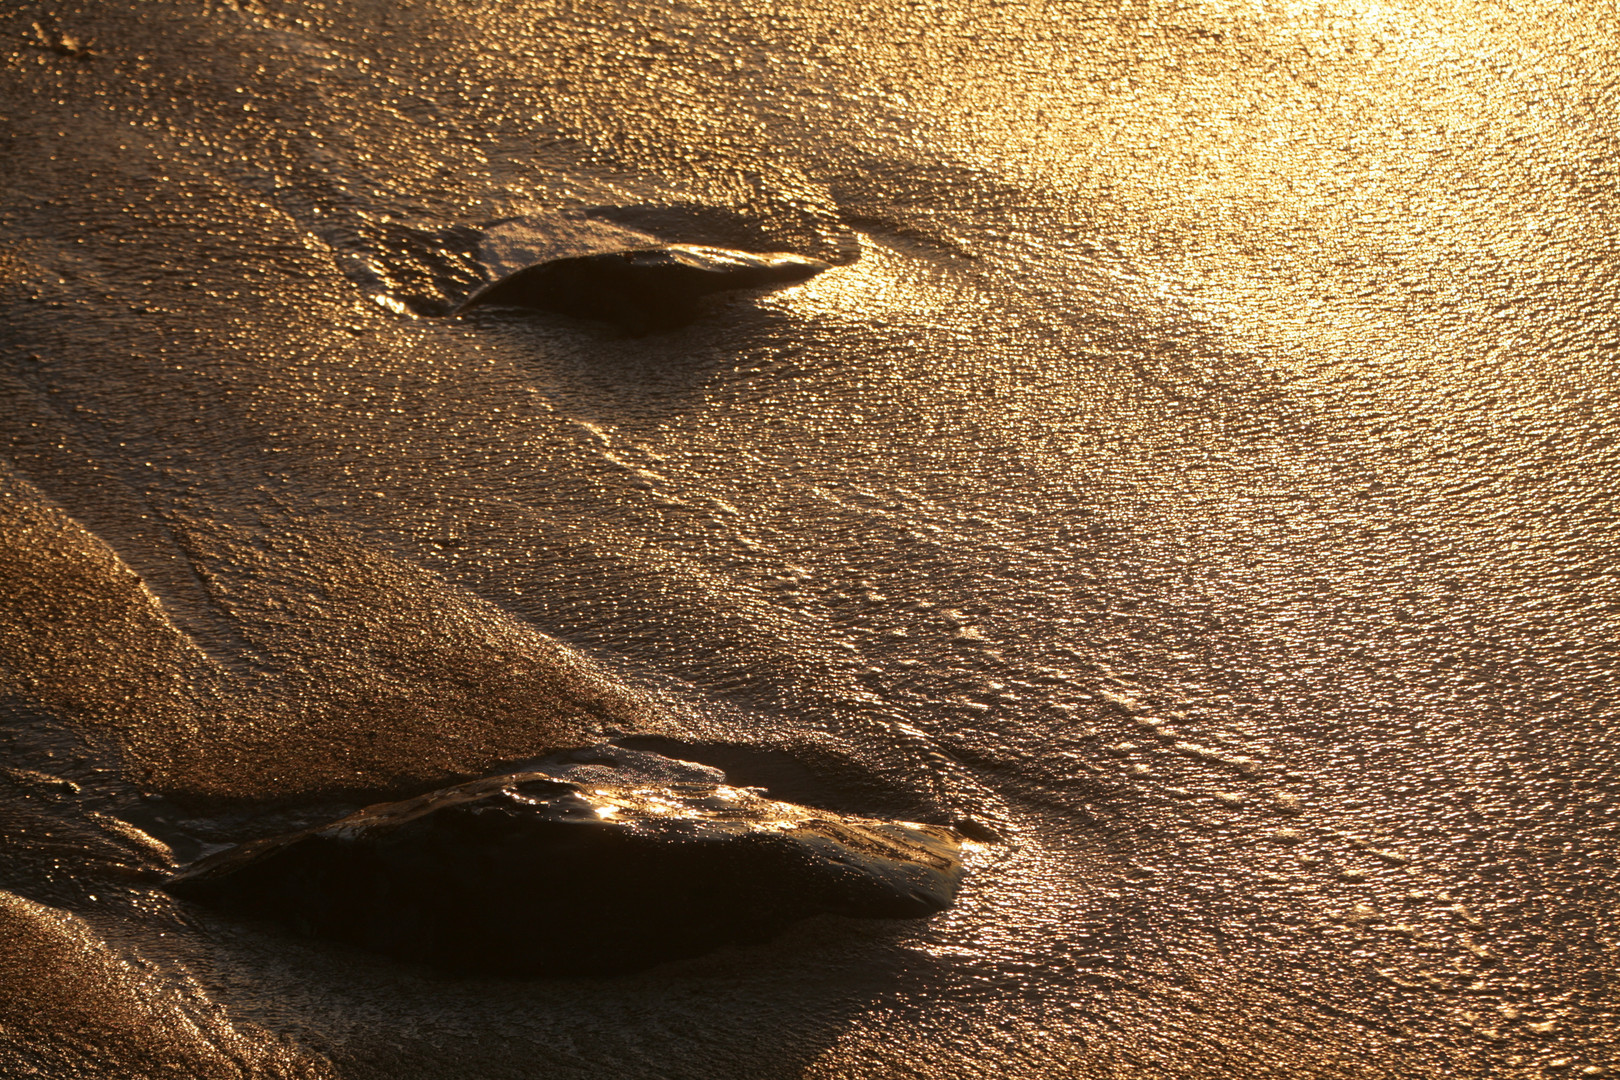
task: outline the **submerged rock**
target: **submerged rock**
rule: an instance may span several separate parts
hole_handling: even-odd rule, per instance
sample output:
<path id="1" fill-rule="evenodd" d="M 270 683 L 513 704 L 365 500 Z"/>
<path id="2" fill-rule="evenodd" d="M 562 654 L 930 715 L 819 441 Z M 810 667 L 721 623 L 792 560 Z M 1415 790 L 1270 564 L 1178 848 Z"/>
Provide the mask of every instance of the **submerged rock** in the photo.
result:
<path id="1" fill-rule="evenodd" d="M 613 323 L 637 330 L 669 328 L 691 321 L 702 298 L 720 292 L 778 286 L 805 280 L 829 268 L 830 263 L 789 253 L 756 254 L 715 247 L 672 245 L 654 248 L 608 252 L 552 260 L 520 269 L 475 291 L 457 310 L 458 314 L 480 306 L 495 305 L 534 308 Z"/>
<path id="2" fill-rule="evenodd" d="M 307 934 L 343 941 L 388 955 L 465 972 L 520 974 L 610 973 L 635 969 L 730 943 L 760 940 L 818 912 L 860 917 L 913 918 L 931 915 L 950 905 L 963 873 L 956 832 L 945 827 L 856 818 L 767 799 L 756 790 L 711 782 L 601 783 L 554 769 L 497 776 L 360 811 L 335 822 L 233 848 L 202 860 L 171 880 L 170 891 L 240 914 L 270 919 Z"/>

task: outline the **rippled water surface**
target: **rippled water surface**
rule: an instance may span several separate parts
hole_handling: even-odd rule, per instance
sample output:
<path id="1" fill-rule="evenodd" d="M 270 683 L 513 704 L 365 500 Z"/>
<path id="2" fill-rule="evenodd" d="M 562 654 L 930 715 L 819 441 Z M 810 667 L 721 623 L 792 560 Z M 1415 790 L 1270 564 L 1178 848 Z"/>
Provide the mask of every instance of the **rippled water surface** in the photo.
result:
<path id="1" fill-rule="evenodd" d="M 1616 706 L 1620 330 L 1620 11 L 1604 0 L 1576 4 L 1193 2 L 815 5 L 265 0 L 65 0 L 0 6 L 0 1067 L 7 1076 L 568 1077 L 1569 1077 L 1620 1071 Z M 618 977 L 497 980 L 445 975 L 242 922 L 167 897 L 162 875 L 204 853 L 579 746 L 636 739 L 788 800 L 873 817 L 960 824 L 977 836 L 957 904 L 929 921 L 808 920 L 779 938 Z M 828 260 L 831 270 L 774 292 L 716 297 L 687 325 L 651 333 L 544 312 L 445 311 L 526 259 L 657 244 L 699 244 Z"/>

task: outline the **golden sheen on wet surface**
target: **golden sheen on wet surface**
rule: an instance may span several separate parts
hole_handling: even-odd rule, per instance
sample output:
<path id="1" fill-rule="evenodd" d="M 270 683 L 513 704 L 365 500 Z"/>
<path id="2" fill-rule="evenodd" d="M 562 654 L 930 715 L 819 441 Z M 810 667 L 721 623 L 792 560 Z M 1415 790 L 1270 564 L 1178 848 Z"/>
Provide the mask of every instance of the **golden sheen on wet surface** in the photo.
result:
<path id="1" fill-rule="evenodd" d="M 0 1075 L 60 1077 L 623 1078 L 1297 1077 L 1558 1080 L 1620 1071 L 1616 834 L 1617 453 L 1619 65 L 1614 4 L 1139 2 L 823 5 L 244 0 L 68 0 L 0 12 Z M 979 829 L 955 905 L 928 920 L 808 919 L 779 937 L 616 977 L 511 980 L 437 975 L 172 900 L 161 884 L 193 859 L 580 747 L 636 740 L 773 799 L 852 816 Z M 833 268 L 781 290 L 713 296 L 686 326 L 645 334 L 547 312 L 419 318 L 417 301 L 452 305 L 546 245 L 695 246 L 819 259 Z"/>

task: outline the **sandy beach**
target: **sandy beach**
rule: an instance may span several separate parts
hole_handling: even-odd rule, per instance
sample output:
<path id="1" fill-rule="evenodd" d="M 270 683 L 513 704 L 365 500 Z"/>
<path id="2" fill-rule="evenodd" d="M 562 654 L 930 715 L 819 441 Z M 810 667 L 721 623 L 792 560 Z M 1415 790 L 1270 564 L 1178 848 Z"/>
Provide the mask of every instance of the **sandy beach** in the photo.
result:
<path id="1" fill-rule="evenodd" d="M 1620 1074 L 1620 695 L 1620 49 L 1613 3 L 1099 3 L 814 5 L 412 0 L 61 0 L 0 8 L 0 1076 L 57 1078 L 1050 1080 L 1154 1077 L 1556 1080 Z M 825 814 L 829 875 L 862 828 L 960 842 L 961 888 L 926 919 L 819 914 L 635 972 L 517 976 L 444 969 L 170 894 L 170 877 L 211 854 L 524 767 L 630 747 L 707 815 L 718 785 L 801 808 L 759 818 L 778 831 Z M 525 291 L 491 284 L 559 259 Z"/>

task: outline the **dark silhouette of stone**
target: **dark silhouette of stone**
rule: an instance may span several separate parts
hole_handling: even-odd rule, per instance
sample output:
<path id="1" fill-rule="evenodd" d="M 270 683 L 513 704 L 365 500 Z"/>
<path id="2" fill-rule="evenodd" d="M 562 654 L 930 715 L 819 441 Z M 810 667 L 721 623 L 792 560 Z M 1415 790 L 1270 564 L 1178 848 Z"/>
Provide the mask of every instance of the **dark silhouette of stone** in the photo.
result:
<path id="1" fill-rule="evenodd" d="M 494 305 L 534 308 L 613 323 L 637 331 L 671 328 L 691 321 L 702 298 L 720 292 L 778 286 L 806 280 L 831 266 L 824 261 L 786 253 L 755 254 L 714 247 L 673 245 L 656 248 L 607 252 L 552 260 L 523 268 L 476 291 L 456 309 L 459 314 L 478 307 Z"/>
<path id="2" fill-rule="evenodd" d="M 35 39 L 29 44 L 63 57 L 85 61 L 93 60 L 97 55 L 91 48 L 89 43 L 78 36 L 63 32 L 47 14 L 43 19 L 32 23 Z"/>
<path id="3" fill-rule="evenodd" d="M 202 860 L 170 881 L 171 892 L 241 914 L 273 920 L 305 934 L 335 939 L 399 958 L 463 972 L 518 974 L 613 973 L 703 952 L 725 943 L 757 941 L 818 912 L 860 917 L 918 918 L 947 908 L 963 875 L 956 832 L 944 827 L 855 818 L 766 799 L 756 790 L 713 783 L 611 784 L 566 780 L 554 770 L 516 773 L 458 785 L 402 802 L 374 806 L 332 823 L 240 846 Z"/>

